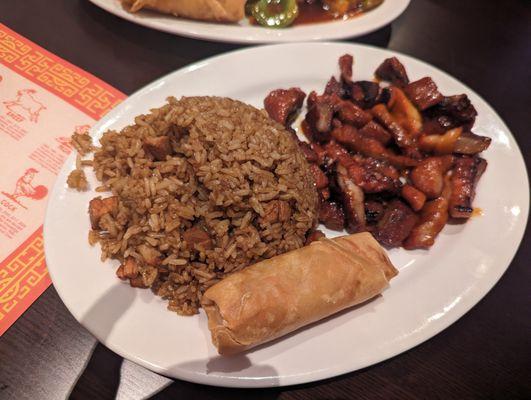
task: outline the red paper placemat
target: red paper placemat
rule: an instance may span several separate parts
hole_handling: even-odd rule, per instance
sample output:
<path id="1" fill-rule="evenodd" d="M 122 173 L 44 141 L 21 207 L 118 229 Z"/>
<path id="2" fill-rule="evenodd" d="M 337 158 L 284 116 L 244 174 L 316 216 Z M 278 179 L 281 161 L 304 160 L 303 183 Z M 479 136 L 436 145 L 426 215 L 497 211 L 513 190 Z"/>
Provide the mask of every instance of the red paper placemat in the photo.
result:
<path id="1" fill-rule="evenodd" d="M 42 224 L 49 192 L 62 165 L 71 151 L 69 137 L 75 131 L 84 131 L 127 96 L 99 79 L 45 50 L 0 23 L 0 261 L 0 337 L 43 292 L 51 283 L 45 264 L 42 231 Z"/>

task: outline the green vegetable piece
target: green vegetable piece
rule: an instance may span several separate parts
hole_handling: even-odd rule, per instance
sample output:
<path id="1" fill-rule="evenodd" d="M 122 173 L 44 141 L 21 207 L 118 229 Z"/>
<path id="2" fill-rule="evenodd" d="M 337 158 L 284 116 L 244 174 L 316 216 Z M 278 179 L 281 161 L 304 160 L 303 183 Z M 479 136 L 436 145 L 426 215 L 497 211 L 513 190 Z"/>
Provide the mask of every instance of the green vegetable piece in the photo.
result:
<path id="1" fill-rule="evenodd" d="M 297 0 L 258 0 L 252 7 L 251 11 L 253 16 L 260 25 L 272 28 L 283 28 L 291 25 L 298 15 L 298 10 Z"/>

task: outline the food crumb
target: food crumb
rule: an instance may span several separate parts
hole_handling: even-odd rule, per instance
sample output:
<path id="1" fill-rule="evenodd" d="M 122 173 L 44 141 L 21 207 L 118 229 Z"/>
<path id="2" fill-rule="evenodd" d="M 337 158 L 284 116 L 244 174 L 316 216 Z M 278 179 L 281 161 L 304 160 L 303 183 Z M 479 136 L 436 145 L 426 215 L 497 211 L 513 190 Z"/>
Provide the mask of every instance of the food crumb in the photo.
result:
<path id="1" fill-rule="evenodd" d="M 88 190 L 89 187 L 87 179 L 85 174 L 83 170 L 81 169 L 76 169 L 72 171 L 71 171 L 67 179 L 67 183 L 69 187 L 75 189 L 79 191 L 84 191 Z"/>
<path id="2" fill-rule="evenodd" d="M 80 155 L 85 155 L 92 152 L 93 150 L 92 140 L 91 136 L 87 133 L 74 133 L 71 137 L 71 142 Z"/>

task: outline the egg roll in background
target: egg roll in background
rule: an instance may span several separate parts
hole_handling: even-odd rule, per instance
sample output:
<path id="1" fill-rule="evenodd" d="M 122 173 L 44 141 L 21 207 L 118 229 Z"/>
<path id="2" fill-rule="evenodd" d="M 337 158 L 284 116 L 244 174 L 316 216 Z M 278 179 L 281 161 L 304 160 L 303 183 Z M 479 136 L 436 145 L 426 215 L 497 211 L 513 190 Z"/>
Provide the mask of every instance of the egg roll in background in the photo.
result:
<path id="1" fill-rule="evenodd" d="M 385 251 L 370 234 L 366 232 L 332 239 L 323 239 L 297 250 L 260 262 L 229 276 L 207 290 L 202 297 L 202 305 L 207 315 L 213 343 L 222 355 L 237 353 L 282 336 L 297 329 L 372 298 L 380 293 L 387 287 L 389 282 L 398 272 L 389 260 Z"/>
<path id="2" fill-rule="evenodd" d="M 122 2 L 131 12 L 135 12 L 145 8 L 176 16 L 200 20 L 226 22 L 236 22 L 244 18 L 245 13 L 244 10 L 246 0 L 122 0 Z"/>

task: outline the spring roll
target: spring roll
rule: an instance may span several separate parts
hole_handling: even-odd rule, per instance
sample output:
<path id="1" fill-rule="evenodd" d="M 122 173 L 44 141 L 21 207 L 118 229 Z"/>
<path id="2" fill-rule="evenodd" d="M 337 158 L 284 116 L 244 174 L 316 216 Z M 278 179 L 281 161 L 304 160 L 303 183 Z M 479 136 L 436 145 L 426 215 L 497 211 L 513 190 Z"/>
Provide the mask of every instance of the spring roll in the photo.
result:
<path id="1" fill-rule="evenodd" d="M 342 310 L 370 299 L 379 294 L 387 287 L 390 279 L 398 274 L 383 249 L 369 233 L 360 233 L 331 240 L 322 239 L 300 249 L 263 261 L 231 275 L 207 290 L 203 295 L 202 304 L 208 318 L 208 325 L 214 344 L 222 355 L 234 354 L 275 339 L 304 326 L 329 316 Z"/>
<path id="2" fill-rule="evenodd" d="M 244 9 L 246 0 L 122 0 L 122 3 L 132 12 L 138 11 L 144 8 L 153 10 L 182 17 L 200 20 L 226 22 L 236 22 L 244 18 Z"/>

